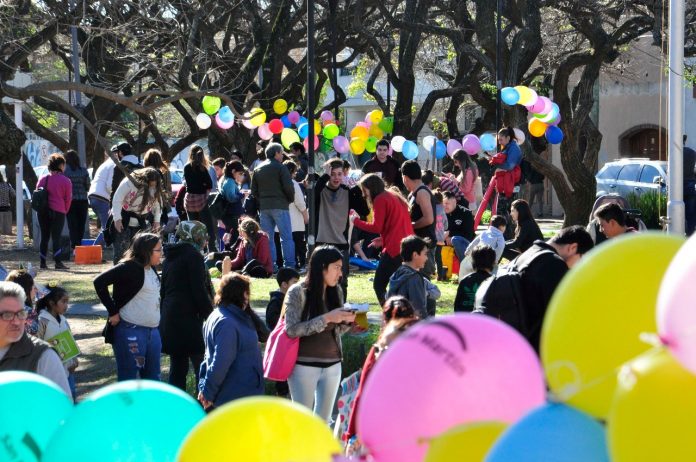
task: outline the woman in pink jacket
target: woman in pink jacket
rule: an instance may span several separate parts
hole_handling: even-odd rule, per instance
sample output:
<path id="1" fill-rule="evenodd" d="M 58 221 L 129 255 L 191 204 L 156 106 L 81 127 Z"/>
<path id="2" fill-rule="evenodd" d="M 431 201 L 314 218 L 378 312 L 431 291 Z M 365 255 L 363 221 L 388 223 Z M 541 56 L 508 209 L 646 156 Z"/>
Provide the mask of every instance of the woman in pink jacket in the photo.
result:
<path id="1" fill-rule="evenodd" d="M 475 183 L 478 176 L 478 170 L 476 164 L 466 152 L 462 150 L 458 150 L 453 153 L 452 157 L 455 165 L 459 168 L 461 172 L 457 178 L 461 192 L 468 203 L 467 207 L 471 210 L 476 210 L 477 206 L 476 202 Z"/>
<path id="2" fill-rule="evenodd" d="M 49 238 L 53 244 L 53 257 L 56 269 L 69 269 L 61 262 L 70 258 L 69 252 L 63 252 L 61 248 L 61 236 L 67 213 L 70 208 L 72 199 L 72 183 L 63 173 L 66 163 L 65 158 L 60 153 L 54 153 L 49 157 L 48 166 L 49 173 L 40 178 L 37 184 L 37 188 L 44 188 L 48 193 L 48 207 L 37 213 L 41 231 L 40 250 L 40 268 L 47 269 L 46 263 Z"/>

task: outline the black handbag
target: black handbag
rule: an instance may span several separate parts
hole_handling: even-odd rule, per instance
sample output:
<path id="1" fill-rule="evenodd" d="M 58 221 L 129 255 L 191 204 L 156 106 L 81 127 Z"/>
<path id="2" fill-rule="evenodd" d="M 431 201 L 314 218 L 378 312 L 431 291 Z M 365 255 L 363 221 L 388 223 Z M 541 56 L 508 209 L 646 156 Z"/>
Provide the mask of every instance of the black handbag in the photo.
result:
<path id="1" fill-rule="evenodd" d="M 31 204 L 32 209 L 38 213 L 44 212 L 48 210 L 48 192 L 47 188 L 50 177 L 49 175 L 46 179 L 46 187 L 39 187 L 32 193 Z"/>
<path id="2" fill-rule="evenodd" d="M 207 203 L 212 217 L 216 219 L 220 219 L 224 216 L 227 209 L 229 205 L 229 203 L 221 192 L 210 194 L 207 199 Z"/>
<path id="3" fill-rule="evenodd" d="M 113 344 L 114 340 L 114 326 L 110 324 L 109 320 L 107 318 L 106 324 L 102 332 L 102 335 L 106 344 Z"/>

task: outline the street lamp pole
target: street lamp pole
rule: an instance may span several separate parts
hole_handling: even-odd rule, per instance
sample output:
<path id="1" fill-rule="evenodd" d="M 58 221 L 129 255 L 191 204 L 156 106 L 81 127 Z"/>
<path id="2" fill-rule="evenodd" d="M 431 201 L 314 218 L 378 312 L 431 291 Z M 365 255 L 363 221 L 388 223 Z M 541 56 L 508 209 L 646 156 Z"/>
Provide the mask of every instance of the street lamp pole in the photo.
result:
<path id="1" fill-rule="evenodd" d="M 308 125 L 307 150 L 309 167 L 307 177 L 308 181 L 307 190 L 309 214 L 309 229 L 307 242 L 308 246 L 308 253 L 311 254 L 315 245 L 316 222 L 315 217 L 315 197 L 314 178 L 315 168 L 314 161 L 315 153 L 314 138 L 315 134 L 314 125 L 314 114 L 315 70 L 314 66 L 315 50 L 315 30 L 314 13 L 315 9 L 314 0 L 307 0 L 307 50 L 306 54 L 307 70 L 306 99 L 306 116 L 308 120 Z"/>
<path id="2" fill-rule="evenodd" d="M 667 231 L 672 234 L 685 235 L 685 204 L 683 198 L 683 128 L 684 116 L 683 63 L 685 22 L 684 15 L 684 0 L 670 0 L 669 5 L 669 100 L 668 133 L 669 150 L 668 155 L 668 180 Z"/>
<path id="3" fill-rule="evenodd" d="M 503 0 L 497 0 L 496 11 L 497 20 L 496 29 L 496 90 L 495 123 L 496 135 L 501 126 L 502 118 L 501 90 L 502 88 L 502 61 L 501 57 L 502 51 L 502 20 Z"/>

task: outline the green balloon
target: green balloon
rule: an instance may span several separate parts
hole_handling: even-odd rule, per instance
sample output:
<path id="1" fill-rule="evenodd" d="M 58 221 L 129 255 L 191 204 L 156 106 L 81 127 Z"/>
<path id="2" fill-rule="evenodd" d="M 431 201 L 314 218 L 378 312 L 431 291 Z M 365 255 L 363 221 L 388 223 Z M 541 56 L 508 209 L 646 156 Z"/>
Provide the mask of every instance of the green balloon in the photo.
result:
<path id="1" fill-rule="evenodd" d="M 204 96 L 202 102 L 203 109 L 205 113 L 209 115 L 213 115 L 217 113 L 221 106 L 221 101 L 219 97 L 213 96 Z"/>
<path id="2" fill-rule="evenodd" d="M 369 136 L 365 144 L 365 150 L 373 154 L 376 150 L 376 145 L 379 140 L 375 137 L 373 136 Z"/>
<path id="3" fill-rule="evenodd" d="M 393 117 L 385 117 L 379 122 L 378 126 L 385 134 L 390 133 L 392 133 L 394 124 L 394 120 Z"/>
<path id="4" fill-rule="evenodd" d="M 326 139 L 331 140 L 340 134 L 340 130 L 338 126 L 334 124 L 329 124 L 324 127 L 323 131 L 323 135 Z"/>
<path id="5" fill-rule="evenodd" d="M 300 137 L 297 132 L 292 129 L 288 128 L 284 128 L 281 133 L 281 142 L 285 148 L 289 150 L 291 145 L 296 142 L 300 142 Z"/>

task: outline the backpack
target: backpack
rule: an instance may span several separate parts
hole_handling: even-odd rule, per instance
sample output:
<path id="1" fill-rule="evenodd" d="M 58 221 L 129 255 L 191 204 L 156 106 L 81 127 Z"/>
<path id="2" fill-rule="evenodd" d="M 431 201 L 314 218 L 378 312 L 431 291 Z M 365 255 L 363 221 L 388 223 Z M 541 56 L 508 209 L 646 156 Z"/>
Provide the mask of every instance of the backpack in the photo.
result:
<path id="1" fill-rule="evenodd" d="M 499 319 L 515 329 L 527 339 L 530 335 L 522 285 L 522 273 L 539 255 L 554 253 L 550 250 L 542 250 L 530 256 L 522 254 L 514 260 L 505 268 L 500 268 L 497 274 L 485 280 L 479 287 L 476 294 L 474 313 L 485 314 Z"/>

